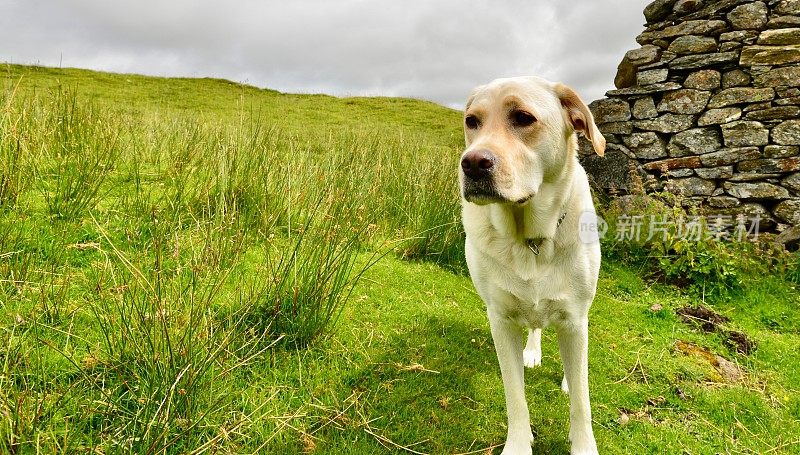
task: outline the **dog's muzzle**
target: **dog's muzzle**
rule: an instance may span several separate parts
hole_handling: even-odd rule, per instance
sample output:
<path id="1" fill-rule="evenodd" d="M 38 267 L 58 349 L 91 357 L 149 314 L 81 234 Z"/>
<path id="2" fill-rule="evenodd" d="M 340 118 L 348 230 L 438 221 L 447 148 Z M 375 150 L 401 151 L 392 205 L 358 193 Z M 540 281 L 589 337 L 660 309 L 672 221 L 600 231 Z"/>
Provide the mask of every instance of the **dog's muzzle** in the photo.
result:
<path id="1" fill-rule="evenodd" d="M 497 160 L 496 156 L 489 151 L 484 149 L 479 149 L 470 151 L 464 154 L 461 161 L 461 170 L 463 174 L 463 196 L 467 201 L 482 204 L 496 202 L 502 200 L 498 193 L 494 183 L 494 176 Z"/>

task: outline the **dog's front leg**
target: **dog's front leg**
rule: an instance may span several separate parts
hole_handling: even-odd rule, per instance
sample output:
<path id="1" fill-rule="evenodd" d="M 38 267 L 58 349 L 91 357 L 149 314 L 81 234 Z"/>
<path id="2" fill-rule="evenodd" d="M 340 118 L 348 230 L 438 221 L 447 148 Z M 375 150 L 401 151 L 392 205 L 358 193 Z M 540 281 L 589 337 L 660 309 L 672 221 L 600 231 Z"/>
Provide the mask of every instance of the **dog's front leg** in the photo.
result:
<path id="1" fill-rule="evenodd" d="M 565 323 L 558 328 L 558 343 L 570 396 L 570 427 L 571 455 L 594 455 L 598 454 L 591 424 L 591 414 L 588 385 L 588 320 L 584 318 L 578 321 L 572 321 Z"/>
<path id="2" fill-rule="evenodd" d="M 531 454 L 532 433 L 530 427 L 530 418 L 524 391 L 523 352 L 523 341 L 520 327 L 508 318 L 495 312 L 490 309 L 488 313 L 491 331 L 502 375 L 508 420 L 508 432 L 503 454 L 513 455 L 520 454 Z"/>

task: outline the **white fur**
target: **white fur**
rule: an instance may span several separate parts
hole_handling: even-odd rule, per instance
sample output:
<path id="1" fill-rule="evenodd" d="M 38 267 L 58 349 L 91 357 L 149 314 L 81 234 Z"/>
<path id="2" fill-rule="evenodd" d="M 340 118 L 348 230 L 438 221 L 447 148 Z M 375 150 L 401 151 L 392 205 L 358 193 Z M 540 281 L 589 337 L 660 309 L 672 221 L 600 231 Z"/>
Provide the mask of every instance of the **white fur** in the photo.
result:
<path id="1" fill-rule="evenodd" d="M 588 180 L 576 157 L 577 141 L 570 114 L 560 101 L 558 85 L 536 78 L 499 79 L 477 89 L 470 98 L 465 114 L 475 113 L 481 120 L 480 129 L 466 129 L 467 153 L 478 148 L 489 150 L 498 155 L 496 187 L 503 200 L 469 202 L 463 198 L 463 223 L 466 233 L 466 259 L 475 288 L 486 304 L 489 321 L 503 380 L 508 418 L 508 431 L 504 454 L 531 454 L 532 435 L 524 388 L 523 364 L 530 367 L 541 364 L 541 328 L 554 325 L 565 373 L 562 389 L 570 392 L 570 426 L 571 454 L 596 454 L 597 450 L 592 430 L 588 385 L 588 311 L 594 297 L 600 263 L 600 248 L 598 242 L 584 243 L 580 241 L 578 220 L 583 212 L 594 212 Z M 530 131 L 509 124 L 508 101 L 510 97 L 523 101 L 521 108 L 533 114 L 537 121 Z M 537 256 L 526 246 L 525 239 L 544 238 Z M 599 135 L 589 113 L 586 122 L 589 134 Z M 528 345 L 523 347 L 523 328 L 528 328 Z M 525 203 L 513 202 L 532 195 Z M 604 145 L 601 136 L 593 138 Z M 566 212 L 560 226 L 557 220 Z M 463 188 L 464 174 L 459 172 Z"/>
<path id="2" fill-rule="evenodd" d="M 542 354 L 541 353 L 541 331 L 540 327 L 535 329 L 528 329 L 528 338 L 523 354 L 524 365 L 530 368 L 541 365 Z"/>

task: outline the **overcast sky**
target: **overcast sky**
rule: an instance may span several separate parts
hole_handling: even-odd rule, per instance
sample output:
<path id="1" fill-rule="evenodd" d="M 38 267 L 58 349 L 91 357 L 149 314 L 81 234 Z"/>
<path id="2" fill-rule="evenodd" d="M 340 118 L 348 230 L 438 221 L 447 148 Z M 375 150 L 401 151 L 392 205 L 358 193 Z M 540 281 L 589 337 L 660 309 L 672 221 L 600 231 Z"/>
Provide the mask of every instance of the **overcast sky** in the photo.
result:
<path id="1" fill-rule="evenodd" d="M 633 38 L 643 30 L 643 9 L 650 0 L 519 0 L 512 1 L 426 0 L 293 0 L 218 0 L 0 0 L 0 61 L 168 76 L 219 77 L 286 92 L 325 93 L 342 96 L 363 95 L 403 96 L 421 98 L 460 108 L 471 88 L 497 77 L 532 74 L 572 84 L 587 102 L 601 97 L 606 90 L 612 89 L 616 67 L 626 51 L 638 47 Z"/>

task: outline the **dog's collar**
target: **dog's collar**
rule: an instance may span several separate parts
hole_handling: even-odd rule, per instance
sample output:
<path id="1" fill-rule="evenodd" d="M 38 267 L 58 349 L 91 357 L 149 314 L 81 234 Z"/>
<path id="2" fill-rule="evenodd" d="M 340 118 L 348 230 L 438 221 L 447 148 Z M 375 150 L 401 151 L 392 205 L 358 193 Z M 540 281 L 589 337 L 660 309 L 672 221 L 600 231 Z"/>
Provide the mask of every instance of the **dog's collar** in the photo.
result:
<path id="1" fill-rule="evenodd" d="M 547 238 L 545 237 L 538 237 L 536 238 L 531 238 L 525 239 L 525 244 L 531 252 L 535 255 L 539 255 L 540 251 L 540 247 Z M 565 218 L 568 213 L 564 212 L 557 221 L 556 228 L 558 228 Z"/>

